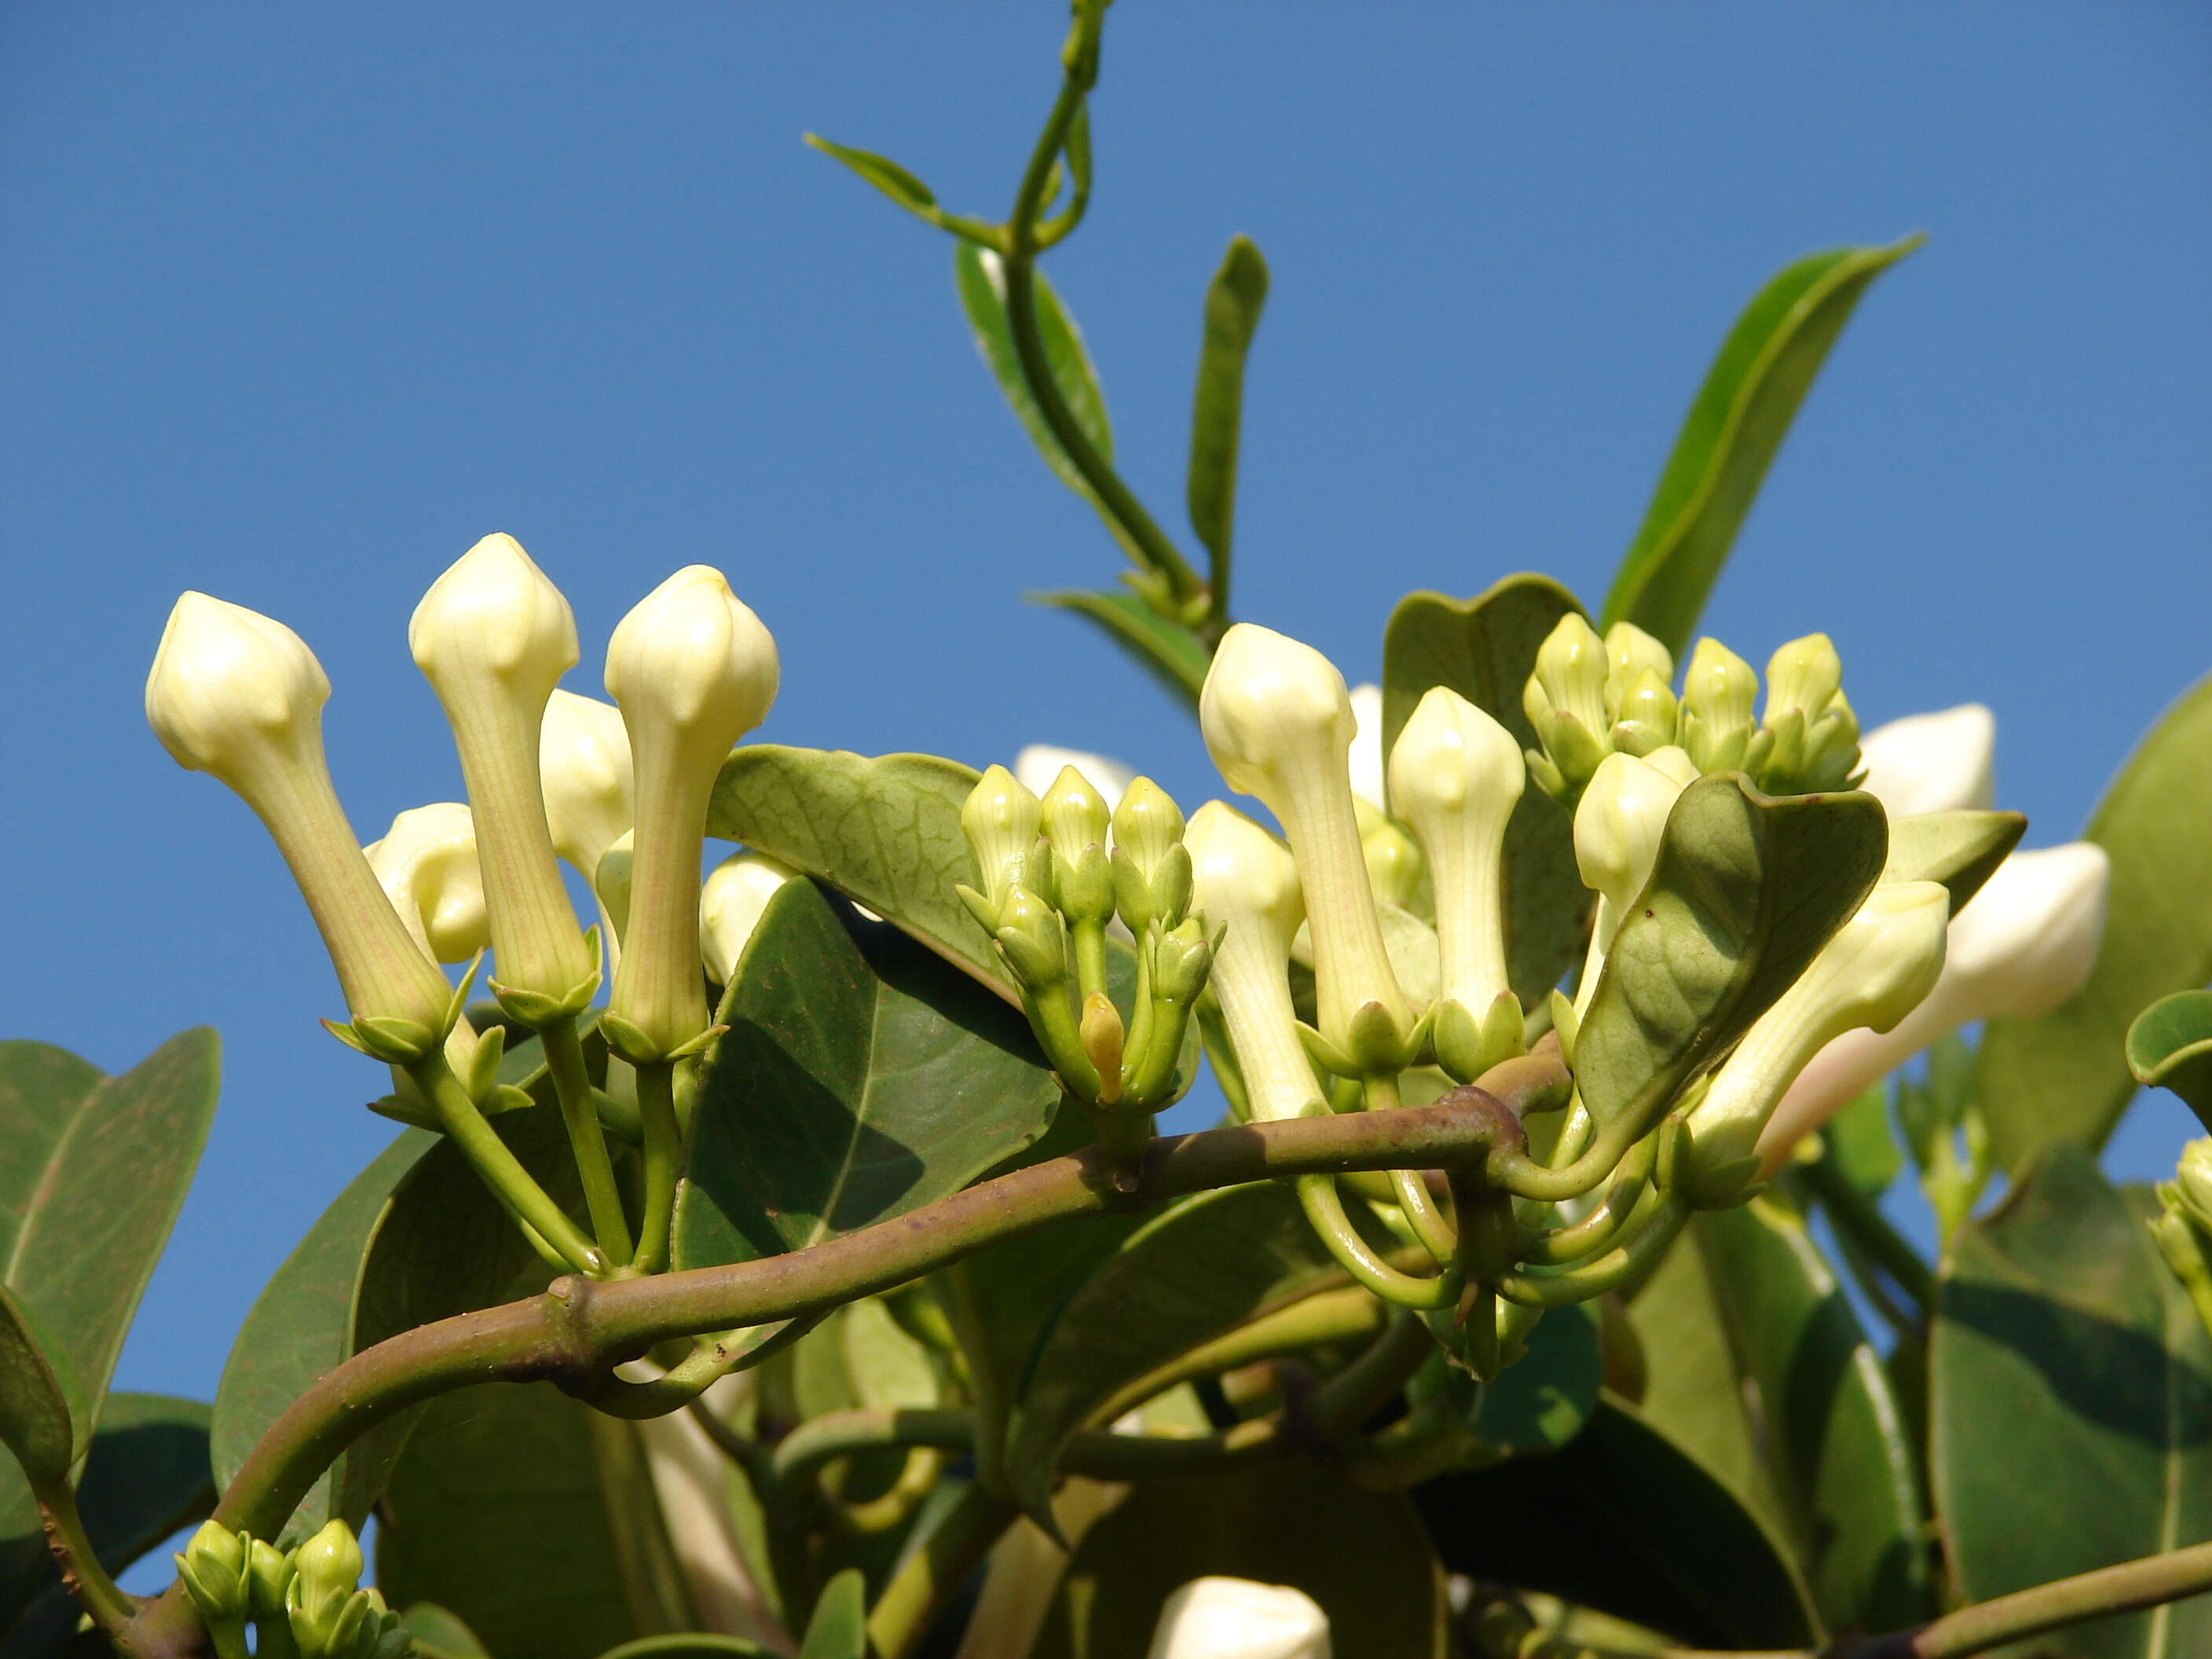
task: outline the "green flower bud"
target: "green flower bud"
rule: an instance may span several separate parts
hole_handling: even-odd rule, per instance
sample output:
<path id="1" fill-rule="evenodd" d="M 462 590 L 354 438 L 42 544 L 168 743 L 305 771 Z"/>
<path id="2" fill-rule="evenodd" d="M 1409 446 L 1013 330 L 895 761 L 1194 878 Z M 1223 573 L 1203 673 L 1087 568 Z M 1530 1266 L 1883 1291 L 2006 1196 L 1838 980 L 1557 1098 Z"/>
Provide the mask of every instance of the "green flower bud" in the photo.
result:
<path id="1" fill-rule="evenodd" d="M 1116 907 L 1125 924 L 1139 933 L 1147 926 L 1173 927 L 1182 920 L 1191 902 L 1191 857 L 1183 845 L 1184 818 L 1171 797 L 1149 778 L 1139 777 L 1127 787 L 1111 820 L 1115 844 L 1112 859 Z"/>
<path id="2" fill-rule="evenodd" d="M 1699 639 L 1685 676 L 1679 711 L 1680 744 L 1701 773 L 1710 775 L 1743 768 L 1755 726 L 1753 715 L 1758 678 L 1749 665 L 1712 638 Z"/>
<path id="3" fill-rule="evenodd" d="M 629 914 L 608 1012 L 643 1050 L 623 1054 L 635 1063 L 661 1060 L 702 1035 L 709 1024 L 701 975 L 699 873 L 707 814 L 715 781 L 732 747 L 765 718 L 778 690 L 780 666 L 774 639 L 755 614 L 735 597 L 720 570 L 695 564 L 678 571 L 638 604 L 615 629 L 607 653 L 605 685 L 623 714 L 633 751 L 637 812 Z"/>
<path id="4" fill-rule="evenodd" d="M 1767 695 L 1761 723 L 1775 729 L 1784 715 L 1795 711 L 1808 726 L 1826 712 L 1842 684 L 1842 664 L 1832 641 L 1824 634 L 1813 634 L 1784 644 L 1775 652 L 1767 666 Z"/>
<path id="5" fill-rule="evenodd" d="M 1099 1080 L 1097 1104 L 1110 1107 L 1121 1099 L 1125 1031 L 1121 1016 L 1109 998 L 1103 992 L 1094 992 L 1085 998 L 1079 1025 L 1079 1038 L 1085 1054 L 1097 1072 Z"/>
<path id="6" fill-rule="evenodd" d="M 1111 813 L 1104 799 L 1076 767 L 1064 766 L 1041 802 L 1042 830 L 1053 852 L 1056 866 L 1073 862 L 1091 845 L 1103 848 L 1108 837 Z"/>
<path id="7" fill-rule="evenodd" d="M 1623 690 L 1618 700 L 1616 719 L 1609 735 L 1613 750 L 1643 757 L 1658 748 L 1674 744 L 1678 731 L 1678 704 L 1666 680 L 1648 668 L 1640 672 Z"/>
<path id="8" fill-rule="evenodd" d="M 285 1619 L 289 1589 L 298 1571 L 292 1555 L 258 1538 L 251 1541 L 247 1565 L 251 1617 L 258 1622 L 266 1623 Z"/>
<path id="9" fill-rule="evenodd" d="M 1418 894 L 1425 864 L 1419 847 L 1408 830 L 1364 797 L 1354 796 L 1354 805 L 1364 860 L 1368 872 L 1370 888 L 1378 902 L 1409 908 Z"/>
<path id="10" fill-rule="evenodd" d="M 293 1558 L 302 1595 L 322 1596 L 334 1592 L 350 1595 L 356 1587 L 365 1564 L 362 1553 L 351 1529 L 342 1521 L 333 1519 L 298 1547 Z"/>
<path id="11" fill-rule="evenodd" d="M 963 833 L 977 866 L 979 888 L 987 908 L 995 917 L 1010 888 L 1018 884 L 1035 888 L 1042 885 L 1034 857 L 1042 829 L 1042 802 L 1006 769 L 995 764 L 984 772 L 963 807 L 961 819 Z"/>
<path id="12" fill-rule="evenodd" d="M 1561 618 L 1539 650 L 1534 672 L 1523 689 L 1523 708 L 1562 786 L 1558 792 L 1563 799 L 1573 799 L 1604 758 L 1612 718 L 1606 699 L 1609 665 L 1605 643 L 1581 615 L 1571 613 Z M 1551 775 L 1536 768 L 1540 784 L 1549 785 Z"/>
<path id="13" fill-rule="evenodd" d="M 252 1540 L 247 1535 L 234 1533 L 211 1520 L 203 1522 L 189 1540 L 185 1551 L 173 1556 L 180 1579 L 202 1616 L 211 1624 L 236 1624 L 247 1617 L 252 1600 L 248 1565 Z"/>
<path id="14" fill-rule="evenodd" d="M 1194 902 L 1222 933 L 1208 975 L 1245 1085 L 1251 1116 L 1264 1121 L 1325 1111 L 1325 1098 L 1300 1035 L 1287 979 L 1291 943 L 1305 915 L 1296 862 L 1282 842 L 1224 802 L 1205 805 L 1192 817 L 1185 839 L 1194 866 Z"/>
<path id="15" fill-rule="evenodd" d="M 1620 622 L 1607 629 L 1604 638 L 1608 667 L 1606 696 L 1607 712 L 1615 721 L 1626 717 L 1622 714 L 1629 691 L 1647 674 L 1655 677 L 1662 685 L 1670 684 L 1674 672 L 1672 655 L 1662 643 L 1633 623 Z"/>
<path id="16" fill-rule="evenodd" d="M 1003 958 L 1023 989 L 1039 997 L 1065 986 L 1068 977 L 1066 926 L 1060 913 L 1024 886 L 1017 882 L 1006 889 L 1000 908 L 995 936 Z"/>
<path id="17" fill-rule="evenodd" d="M 2193 1139 L 2185 1145 L 2179 1160 L 2174 1185 L 2188 1216 L 2197 1227 L 2212 1236 L 2212 1138 Z"/>
<path id="18" fill-rule="evenodd" d="M 1770 747 L 1757 766 L 1760 787 L 1772 793 L 1796 793 L 1844 787 L 1858 767 L 1858 723 L 1841 692 L 1841 660 L 1826 635 L 1812 635 L 1784 645 L 1775 653 L 1768 669 L 1768 693 L 1762 723 Z"/>

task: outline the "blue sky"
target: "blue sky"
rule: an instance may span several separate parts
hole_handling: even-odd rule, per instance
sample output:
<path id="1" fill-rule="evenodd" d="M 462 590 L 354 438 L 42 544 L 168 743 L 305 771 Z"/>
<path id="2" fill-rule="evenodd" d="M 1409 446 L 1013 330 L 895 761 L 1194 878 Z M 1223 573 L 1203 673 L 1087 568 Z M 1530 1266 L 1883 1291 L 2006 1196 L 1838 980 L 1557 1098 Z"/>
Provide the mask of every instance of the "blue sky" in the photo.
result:
<path id="1" fill-rule="evenodd" d="M 1115 752 L 1194 802 L 1218 791 L 1194 732 L 1153 688 L 1070 620 L 1023 605 L 1023 588 L 1109 582 L 1117 556 L 1031 453 L 977 362 L 952 299 L 948 246 L 798 142 L 808 129 L 896 155 L 956 208 L 1001 214 L 1057 75 L 1058 5 L 13 5 L 0 20 L 0 534 L 7 549 L 6 773 L 0 816 L 16 930 L 6 1033 L 55 1040 L 118 1070 L 185 1024 L 223 1028 L 227 1091 L 208 1159 L 118 1382 L 209 1395 L 232 1333 L 269 1271 L 389 1127 L 359 1108 L 380 1081 L 314 1027 L 337 989 L 272 850 L 234 799 L 165 758 L 141 719 L 143 676 L 175 592 L 196 586 L 285 619 L 318 650 L 336 688 L 326 723 L 337 781 L 364 840 L 403 808 L 459 793 L 458 769 L 403 634 L 422 589 L 483 533 L 515 533 L 575 603 L 589 691 L 613 622 L 676 565 L 718 563 L 781 641 L 784 690 L 763 737 L 866 751 L 926 749 L 981 763 L 1041 739 Z M 1825 628 L 1867 721 L 1978 698 L 1998 712 L 2000 799 L 2033 815 L 2032 843 L 2069 839 L 2134 737 L 2212 662 L 2212 340 L 2202 295 L 2212 258 L 2212 18 L 2188 3 L 1358 7 L 1121 0 L 1094 112 L 1101 184 L 1091 221 L 1048 266 L 1089 335 L 1132 482 L 1176 528 L 1200 292 L 1232 231 L 1260 242 L 1275 279 L 1248 386 L 1237 611 L 1308 639 L 1371 678 L 1390 602 L 1413 586 L 1468 592 L 1530 567 L 1599 599 L 1713 346 L 1762 278 L 1809 249 L 1927 230 L 1930 242 L 1872 290 L 1800 417 L 1706 620 L 1748 658 Z M 2123 1136 L 2120 1167 L 2145 1175 L 2170 1161 L 2184 1119 L 2153 1106 Z"/>

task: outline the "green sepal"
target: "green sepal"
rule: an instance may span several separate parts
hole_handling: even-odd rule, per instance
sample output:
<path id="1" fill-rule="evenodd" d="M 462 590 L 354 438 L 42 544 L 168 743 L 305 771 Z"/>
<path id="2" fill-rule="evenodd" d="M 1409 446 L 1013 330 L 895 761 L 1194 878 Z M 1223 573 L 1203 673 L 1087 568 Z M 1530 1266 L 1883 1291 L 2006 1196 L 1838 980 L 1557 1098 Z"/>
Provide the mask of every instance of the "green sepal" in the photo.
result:
<path id="1" fill-rule="evenodd" d="M 1322 1035 L 1316 1027 L 1302 1020 L 1298 1024 L 1298 1034 L 1310 1056 L 1315 1062 L 1334 1076 L 1348 1079 L 1358 1079 L 1362 1073 L 1354 1060 Z"/>
<path id="2" fill-rule="evenodd" d="M 452 1033 L 457 1023 L 465 1016 L 469 995 L 486 953 L 481 949 L 471 959 L 449 997 L 440 1036 L 441 1043 Z"/>
<path id="3" fill-rule="evenodd" d="M 438 1051 L 442 1043 L 442 1036 L 416 1022 L 388 1018 L 373 1017 L 357 1019 L 349 1025 L 326 1019 L 321 1021 L 325 1030 L 348 1046 L 366 1055 L 389 1064 L 404 1066 L 414 1066 Z"/>
<path id="4" fill-rule="evenodd" d="M 1890 820 L 1889 851 L 1881 878 L 1884 884 L 1929 879 L 1944 884 L 1949 896 L 1951 915 L 1955 917 L 2017 845 L 2028 824 L 2024 815 L 2014 812 L 1966 809 L 1913 815 Z"/>
<path id="5" fill-rule="evenodd" d="M 956 883 L 953 890 L 970 915 L 985 932 L 995 935 L 997 925 L 997 909 L 983 894 L 964 883 Z"/>
<path id="6" fill-rule="evenodd" d="M 504 1012 L 518 1024 L 537 1031 L 561 1018 L 576 1017 L 590 1006 L 603 981 L 603 975 L 597 969 L 563 995 L 556 997 L 524 988 L 505 986 L 493 979 L 488 985 Z M 596 953 L 596 927 L 586 937 Z"/>
<path id="7" fill-rule="evenodd" d="M 637 1025 L 610 1012 L 602 1012 L 598 1027 L 607 1041 L 610 1052 L 635 1066 L 667 1063 L 700 1053 L 710 1046 L 728 1028 L 716 1024 L 665 1050 Z"/>
<path id="8" fill-rule="evenodd" d="M 504 1053 L 507 1029 L 504 1025 L 495 1025 L 480 1037 L 472 1056 L 467 1075 L 463 1080 L 471 1099 L 481 1104 L 497 1085 L 499 1067 Z"/>
<path id="9" fill-rule="evenodd" d="M 1431 1017 L 1431 1042 L 1438 1066 L 1458 1084 L 1472 1083 L 1495 1065 L 1525 1052 L 1525 1018 L 1517 1000 L 1510 991 L 1501 990 L 1480 1018 L 1455 999 L 1440 1000 Z"/>
<path id="10" fill-rule="evenodd" d="M 252 1582 L 248 1572 L 252 1540 L 247 1535 L 233 1532 L 211 1519 L 202 1523 L 188 1541 L 185 1550 L 173 1555 L 179 1577 L 199 1613 L 211 1625 L 240 1623 L 249 1612 Z"/>
<path id="11" fill-rule="evenodd" d="M 1571 1072 L 1573 1068 L 1579 1028 L 1579 1018 L 1573 1000 L 1555 988 L 1549 994 L 1552 1029 L 1558 1039 L 1562 1061 Z"/>

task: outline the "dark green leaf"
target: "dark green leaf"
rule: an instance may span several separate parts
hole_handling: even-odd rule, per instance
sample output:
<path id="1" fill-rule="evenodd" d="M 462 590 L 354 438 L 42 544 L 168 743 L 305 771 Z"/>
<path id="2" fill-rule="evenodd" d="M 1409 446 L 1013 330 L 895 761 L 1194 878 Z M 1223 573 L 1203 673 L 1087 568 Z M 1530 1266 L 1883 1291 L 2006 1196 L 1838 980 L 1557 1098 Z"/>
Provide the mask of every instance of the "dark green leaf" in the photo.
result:
<path id="1" fill-rule="evenodd" d="M 934 757 L 903 753 L 878 757 L 762 744 L 738 747 L 721 769 L 709 809 L 708 833 L 765 852 L 825 882 L 901 927 L 1011 1001 L 988 938 L 958 901 L 953 885 L 974 878 L 974 865 L 960 826 L 960 813 L 980 775 L 968 767 Z"/>
<path id="2" fill-rule="evenodd" d="M 863 921 L 809 883 L 791 883 L 771 900 L 748 948 L 724 1014 L 730 1025 L 699 1093 L 690 1165 L 679 1194 L 675 1251 L 678 1265 L 697 1265 L 804 1248 L 949 1194 L 1045 1133 L 1060 1096 L 1020 1016 L 890 927 Z"/>
<path id="3" fill-rule="evenodd" d="M 1875 1200 L 1887 1192 L 1903 1170 L 1905 1153 L 1890 1128 L 1887 1087 L 1878 1081 L 1846 1104 L 1829 1122 L 1825 1130 L 1825 1157 L 1833 1160 L 1843 1179 L 1864 1197 Z"/>
<path id="4" fill-rule="evenodd" d="M 1449 1650 L 1443 1575 L 1412 1504 L 1402 1494 L 1359 1491 L 1316 1464 L 1294 1460 L 1232 1475 L 1145 1481 L 1083 1535 L 1034 1651 L 1035 1659 L 1131 1659 L 1147 1651 L 1164 1603 L 1170 1593 L 1196 1577 L 1218 1575 L 1293 1585 L 1313 1597 L 1328 1617 L 1334 1659 L 1441 1659 Z"/>
<path id="5" fill-rule="evenodd" d="M 1242 235 L 1233 238 L 1205 296 L 1203 340 L 1196 384 L 1187 489 L 1188 510 L 1194 532 L 1212 556 L 1215 585 L 1226 582 L 1231 553 L 1238 461 L 1244 364 L 1268 289 L 1267 267 L 1256 246 Z"/>
<path id="6" fill-rule="evenodd" d="M 817 1602 L 798 1659 L 867 1659 L 866 1582 L 859 1568 L 847 1568 L 832 1577 Z"/>
<path id="7" fill-rule="evenodd" d="M 2165 1087 L 2184 1100 L 2208 1128 L 2212 1128 L 2212 990 L 2178 992 L 2151 1005 L 2130 1025 L 2125 1043 L 2127 1062 L 2135 1079 L 2142 1085 Z"/>
<path id="8" fill-rule="evenodd" d="M 2101 1146 L 2138 1086 L 2126 1063 L 2125 1035 L 2138 1013 L 2160 996 L 2212 981 L 2212 838 L 2203 829 L 2212 818 L 2212 678 L 2199 682 L 2154 726 L 2118 775 L 2090 821 L 2085 838 L 2105 848 L 2112 860 L 2107 916 L 2102 946 L 2086 986 L 2057 1010 L 2037 1018 L 1992 1018 L 1978 1054 L 1978 1094 L 2000 1166 L 2017 1170 L 2040 1147 L 2064 1139 Z"/>
<path id="9" fill-rule="evenodd" d="M 492 1659 L 466 1624 L 448 1610 L 434 1602 L 419 1601 L 404 1608 L 401 1621 L 414 1638 L 419 1659 Z"/>
<path id="10" fill-rule="evenodd" d="M 1864 289 L 1876 276 L 1919 245 L 1917 235 L 1882 247 L 1849 248 L 1813 254 L 1784 269 L 1749 302 L 1724 341 L 1683 423 L 1645 516 L 1608 592 L 1601 629 L 1626 619 L 1650 632 L 1679 658 L 1689 644 L 1696 622 L 1769 467 L 1818 371 Z"/>
<path id="11" fill-rule="evenodd" d="M 683 1632 L 639 1639 L 610 1650 L 599 1659 L 765 1659 L 769 1650 L 742 1638 L 702 1632 Z"/>
<path id="12" fill-rule="evenodd" d="M 4 1286 L 0 1286 L 0 1441 L 14 1461 L 0 1460 L 0 1632 L 12 1626 L 51 1576 L 51 1567 L 32 1482 L 50 1485 L 67 1480 L 73 1454 L 68 1389 L 57 1374 L 56 1352 L 32 1315 Z"/>
<path id="13" fill-rule="evenodd" d="M 227 1486 L 263 1433 L 312 1382 L 354 1352 L 352 1334 L 356 1292 L 368 1243 L 396 1185 L 437 1141 L 425 1131 L 404 1130 L 344 1188 L 294 1249 L 258 1298 L 234 1344 L 220 1382 L 213 1417 L 213 1458 L 218 1480 Z M 296 1536 L 313 1532 L 335 1513 L 363 1514 L 374 1493 L 362 1494 L 349 1476 L 350 1453 L 319 1481 L 298 1510 L 292 1530 Z M 330 1495 L 335 1484 L 347 1493 L 335 1510 Z"/>
<path id="14" fill-rule="evenodd" d="M 1495 1451 L 1519 1455 L 1557 1449 L 1583 1429 L 1597 1401 L 1603 1370 L 1597 1318 L 1587 1305 L 1572 1305 L 1547 1312 L 1528 1335 L 1526 1353 L 1484 1388 L 1472 1428 L 1485 1447 Z"/>
<path id="15" fill-rule="evenodd" d="M 1091 622 L 1181 703 L 1194 712 L 1212 660 L 1210 652 L 1194 631 L 1161 614 L 1135 592 L 1125 588 L 1099 592 L 1069 590 L 1028 594 L 1030 601 L 1069 611 Z"/>
<path id="16" fill-rule="evenodd" d="M 1957 915 L 2015 847 L 2027 829 L 2027 817 L 2018 813 L 1964 809 L 1910 816 L 1891 820 L 1889 849 L 1882 879 L 1886 882 L 1933 880 L 1944 884 L 1949 895 L 1951 915 Z"/>
<path id="17" fill-rule="evenodd" d="M 179 1212 L 211 1122 L 217 1087 L 220 1044 L 212 1029 L 198 1028 L 173 1037 L 129 1073 L 88 1084 L 89 1067 L 42 1044 L 0 1044 L 0 1282 L 15 1293 L 57 1345 L 49 1351 L 66 1389 L 77 1449 L 90 1446 L 100 1402 L 133 1314 Z"/>
<path id="18" fill-rule="evenodd" d="M 2156 1203 L 2146 1191 L 2115 1192 L 2082 1149 L 2055 1146 L 1990 1216 L 1965 1226 L 1945 1267 L 1931 1350 L 1931 1449 L 1935 1483 L 1952 1567 L 1963 1598 L 1973 1602 L 2130 1559 L 2212 1539 L 2212 1348 L 2185 1293 L 2163 1267 L 2142 1224 Z M 2067 1629 L 2063 1650 L 2081 1659 L 2174 1659 L 2212 1651 L 2212 1601 L 2199 1599 Z"/>
<path id="19" fill-rule="evenodd" d="M 1796 1647 L 1814 1640 L 1818 1628 L 1786 1551 L 1766 1525 L 1697 1458 L 1634 1409 L 1604 1397 L 1579 1436 L 1552 1455 L 1510 1459 L 1483 1471 L 1449 1474 L 1417 1487 L 1413 1498 L 1446 1568 L 1479 1579 L 1525 1586 L 1665 1632 L 1679 1640 L 1713 1647 Z"/>
<path id="20" fill-rule="evenodd" d="M 1383 645 L 1383 743 L 1386 754 L 1424 694 L 1435 686 L 1444 685 L 1497 719 L 1525 749 L 1537 741 L 1522 708 L 1522 692 L 1541 642 L 1561 618 L 1581 609 L 1570 593 L 1547 578 L 1522 574 L 1508 577 L 1474 599 L 1460 601 L 1433 592 L 1415 592 L 1399 601 L 1386 627 Z M 1568 813 L 1540 789 L 1527 788 L 1509 823 L 1504 853 L 1510 977 L 1517 996 L 1532 1006 L 1555 987 L 1582 951 L 1595 899 L 1578 878 Z"/>
<path id="21" fill-rule="evenodd" d="M 1887 856 L 1886 821 L 1877 801 L 1861 793 L 1769 799 L 1732 774 L 1699 779 L 1682 793 L 1668 818 L 1653 876 L 1616 934 L 1575 1045 L 1576 1073 L 1582 1099 L 1597 1122 L 1648 1121 L 1702 1065 L 1721 1055 L 1789 988 L 1873 887 Z"/>
<path id="22" fill-rule="evenodd" d="M 892 161 L 873 153 L 838 144 L 813 134 L 805 134 L 805 142 L 817 150 L 837 161 L 902 206 L 918 213 L 935 205 L 936 197 L 922 181 Z"/>

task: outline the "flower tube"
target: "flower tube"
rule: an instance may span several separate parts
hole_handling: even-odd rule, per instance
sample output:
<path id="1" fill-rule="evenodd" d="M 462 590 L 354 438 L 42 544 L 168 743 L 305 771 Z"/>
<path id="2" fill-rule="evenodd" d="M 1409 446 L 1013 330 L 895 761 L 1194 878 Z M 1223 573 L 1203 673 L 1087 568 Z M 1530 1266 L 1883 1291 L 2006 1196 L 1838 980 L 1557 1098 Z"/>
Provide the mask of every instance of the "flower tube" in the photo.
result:
<path id="1" fill-rule="evenodd" d="M 467 962 L 489 945 L 485 900 L 477 862 L 472 815 L 465 803 L 441 802 L 398 813 L 383 838 L 362 850 L 417 945 L 439 963 Z"/>
<path id="2" fill-rule="evenodd" d="M 1291 945 L 1305 912 L 1294 857 L 1276 836 L 1224 802 L 1214 801 L 1201 806 L 1190 820 L 1183 838 L 1193 869 L 1192 906 L 1224 933 L 1212 960 L 1211 980 L 1243 1079 L 1249 1115 L 1269 1121 L 1317 1113 L 1327 1109 L 1320 1085 L 1300 1036 L 1287 981 Z"/>
<path id="3" fill-rule="evenodd" d="M 1585 1011 L 1595 991 L 1604 958 L 1627 910 L 1650 878 L 1659 854 L 1667 821 L 1680 794 L 1699 775 L 1685 751 L 1669 745 L 1641 758 L 1625 754 L 1609 755 L 1593 775 L 1575 814 L 1573 830 L 1577 866 L 1584 884 L 1599 895 L 1600 902 L 1585 968 L 1577 998 L 1577 1013 Z"/>

